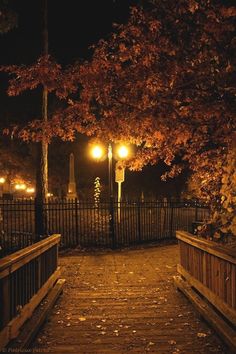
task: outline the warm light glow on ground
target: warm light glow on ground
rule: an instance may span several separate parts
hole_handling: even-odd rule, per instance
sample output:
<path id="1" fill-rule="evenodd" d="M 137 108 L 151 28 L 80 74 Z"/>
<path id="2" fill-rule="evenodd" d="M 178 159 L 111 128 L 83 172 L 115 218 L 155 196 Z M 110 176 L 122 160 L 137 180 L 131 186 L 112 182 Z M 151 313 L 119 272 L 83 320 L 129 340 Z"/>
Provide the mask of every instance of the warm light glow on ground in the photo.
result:
<path id="1" fill-rule="evenodd" d="M 5 178 L 4 177 L 0 177 L 0 182 L 1 184 L 5 183 Z"/>
<path id="2" fill-rule="evenodd" d="M 91 151 L 92 155 L 92 157 L 96 159 L 100 159 L 102 157 L 103 153 L 103 150 L 100 146 L 96 145 L 98 146 L 94 146 Z"/>
<path id="3" fill-rule="evenodd" d="M 120 158 L 126 158 L 128 156 L 129 152 L 128 148 L 125 146 L 120 146 L 118 149 L 118 154 Z"/>

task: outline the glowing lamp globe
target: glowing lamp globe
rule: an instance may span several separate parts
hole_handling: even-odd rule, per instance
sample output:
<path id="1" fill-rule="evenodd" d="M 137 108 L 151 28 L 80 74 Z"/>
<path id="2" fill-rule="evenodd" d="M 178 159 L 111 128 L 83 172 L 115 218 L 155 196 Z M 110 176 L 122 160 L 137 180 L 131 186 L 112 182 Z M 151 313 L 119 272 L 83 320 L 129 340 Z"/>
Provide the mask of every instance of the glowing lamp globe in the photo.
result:
<path id="1" fill-rule="evenodd" d="M 118 150 L 118 154 L 120 158 L 126 158 L 128 156 L 129 152 L 127 147 L 125 146 L 120 146 Z"/>
<path id="2" fill-rule="evenodd" d="M 102 156 L 103 155 L 103 151 L 101 147 L 99 146 L 95 146 L 92 150 L 92 154 L 93 158 L 98 159 L 100 159 Z"/>

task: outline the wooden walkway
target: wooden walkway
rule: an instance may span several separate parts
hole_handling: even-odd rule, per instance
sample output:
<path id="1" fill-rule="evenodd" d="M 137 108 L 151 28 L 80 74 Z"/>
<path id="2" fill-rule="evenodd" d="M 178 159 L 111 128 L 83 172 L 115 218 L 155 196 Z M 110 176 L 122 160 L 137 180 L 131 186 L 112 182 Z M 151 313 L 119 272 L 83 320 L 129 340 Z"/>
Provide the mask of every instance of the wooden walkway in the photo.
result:
<path id="1" fill-rule="evenodd" d="M 86 354 L 99 353 L 119 354 L 134 353 L 151 353 L 164 354 L 195 353 L 199 354 L 216 353 L 228 353 L 221 341 L 205 322 L 201 320 L 190 303 L 174 286 L 173 277 L 176 273 L 176 265 L 178 261 L 178 247 L 174 245 L 162 245 L 131 250 L 113 251 L 100 251 L 89 253 L 75 251 L 65 254 L 60 259 L 63 275 L 67 281 L 64 291 L 48 321 L 44 326 L 33 344 L 32 349 L 39 352 L 68 353 L 82 353 Z"/>

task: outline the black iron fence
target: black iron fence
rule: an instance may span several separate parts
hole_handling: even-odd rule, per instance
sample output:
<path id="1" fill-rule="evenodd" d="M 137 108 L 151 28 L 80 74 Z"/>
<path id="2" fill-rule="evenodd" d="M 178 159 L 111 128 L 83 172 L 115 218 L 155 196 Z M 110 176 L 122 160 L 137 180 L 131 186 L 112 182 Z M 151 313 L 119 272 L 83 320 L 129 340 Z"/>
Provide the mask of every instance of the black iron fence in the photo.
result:
<path id="1" fill-rule="evenodd" d="M 4 200 L 0 200 L 0 256 L 3 256 L 7 254 L 12 253 L 20 249 L 22 249 L 34 243 L 36 240 L 34 221 L 34 204 L 33 200 L 24 199 L 16 200 L 6 200 L 2 199 Z"/>
<path id="2" fill-rule="evenodd" d="M 167 202 L 153 201 L 149 202 L 131 201 L 115 202 L 103 201 L 96 205 L 91 201 L 83 201 L 75 199 L 51 199 L 43 206 L 47 209 L 48 234 L 52 234 L 57 233 L 62 235 L 61 242 L 61 247 L 94 246 L 109 247 L 124 246 L 134 244 L 161 240 L 175 237 L 175 231 L 180 229 L 185 231 L 192 232 L 192 228 L 193 222 L 205 220 L 208 218 L 209 210 L 205 207 L 194 203 L 178 202 Z M 0 203 L 0 232 L 0 246 L 2 250 L 22 248 L 29 245 L 35 241 L 35 205 L 34 200 L 16 200 L 10 201 L 2 200 Z"/>

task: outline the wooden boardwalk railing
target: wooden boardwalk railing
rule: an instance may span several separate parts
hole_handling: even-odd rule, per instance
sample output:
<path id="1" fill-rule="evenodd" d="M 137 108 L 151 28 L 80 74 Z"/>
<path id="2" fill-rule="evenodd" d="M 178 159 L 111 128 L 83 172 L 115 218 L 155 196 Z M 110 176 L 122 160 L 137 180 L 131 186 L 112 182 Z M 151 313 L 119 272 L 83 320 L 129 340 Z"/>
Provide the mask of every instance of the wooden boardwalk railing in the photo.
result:
<path id="1" fill-rule="evenodd" d="M 182 279 L 175 279 L 178 287 L 193 301 L 196 300 L 196 304 L 203 316 L 207 317 L 207 320 L 218 330 L 220 335 L 225 339 L 231 349 L 236 351 L 236 260 L 236 252 L 225 247 L 203 239 L 199 239 L 188 233 L 183 231 L 177 231 L 177 237 L 179 241 L 180 259 L 180 263 L 177 268 Z M 201 306 L 202 299 L 208 300 Z M 190 291 L 197 290 L 195 295 Z M 210 303 L 211 307 L 207 308 Z M 202 296 L 198 297 L 199 293 Z"/>
<path id="2" fill-rule="evenodd" d="M 60 272 L 58 265 L 58 250 L 60 239 L 60 235 L 53 235 L 41 241 L 23 249 L 0 260 L 0 350 L 6 346 L 13 338 L 17 337 L 19 330 L 27 319 L 30 318 L 34 310 L 39 304 L 59 278 Z"/>

